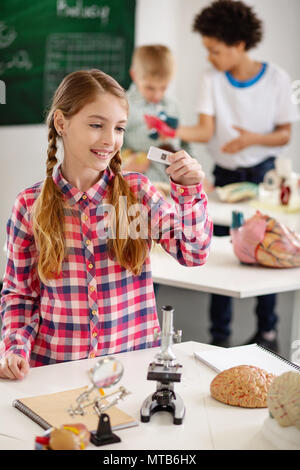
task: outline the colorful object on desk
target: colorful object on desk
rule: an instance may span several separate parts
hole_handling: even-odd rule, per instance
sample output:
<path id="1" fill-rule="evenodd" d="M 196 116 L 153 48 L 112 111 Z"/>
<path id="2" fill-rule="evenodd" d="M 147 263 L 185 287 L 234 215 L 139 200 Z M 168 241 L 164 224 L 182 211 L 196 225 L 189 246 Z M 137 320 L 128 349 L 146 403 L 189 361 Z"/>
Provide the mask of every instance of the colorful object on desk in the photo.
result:
<path id="1" fill-rule="evenodd" d="M 220 187 L 216 187 L 216 191 L 221 201 L 231 203 L 242 201 L 244 200 L 256 198 L 258 194 L 258 185 L 250 182 L 242 182 L 238 183 L 234 183 L 230 184 Z"/>
<path id="2" fill-rule="evenodd" d="M 260 203 L 264 203 L 274 207 L 272 208 L 285 208 L 291 211 L 300 210 L 300 196 L 299 192 L 300 188 L 300 175 L 292 171 L 292 162 L 290 159 L 282 158 L 277 158 L 275 162 L 275 169 L 270 170 L 265 174 L 263 182 L 259 186 L 258 199 Z"/>
<path id="3" fill-rule="evenodd" d="M 149 137 L 153 139 L 158 139 L 160 134 L 164 137 L 168 137 L 173 138 L 176 136 L 176 130 L 178 126 L 178 119 L 167 115 L 166 113 L 162 111 L 157 116 L 144 114 L 144 118 L 148 127 L 151 131 L 150 132 Z"/>
<path id="4" fill-rule="evenodd" d="M 276 376 L 258 367 L 249 365 L 239 365 L 223 371 L 216 376 L 211 383 L 210 388 L 211 396 L 215 399 L 226 404 L 236 406 L 250 408 L 264 408 L 268 406 L 266 401 L 269 388 L 275 377 Z"/>
<path id="5" fill-rule="evenodd" d="M 257 211 L 255 215 L 248 219 L 238 227 L 236 223 L 237 215 L 233 213 L 233 220 L 234 224 L 231 228 L 230 232 L 234 253 L 242 263 L 251 264 L 257 264 L 262 266 L 278 268 L 290 268 L 300 266 L 300 236 L 273 218 L 263 214 Z"/>
<path id="6" fill-rule="evenodd" d="M 64 424 L 58 428 L 52 429 L 47 435 L 43 436 L 37 436 L 35 440 L 35 450 L 84 450 L 88 446 L 90 439 L 90 433 L 86 427 L 86 426 L 80 423 Z"/>
<path id="7" fill-rule="evenodd" d="M 35 441 L 35 450 L 50 450 L 49 446 L 50 436 L 48 435 L 44 435 L 46 436 L 36 436 Z"/>
<path id="8" fill-rule="evenodd" d="M 280 190 L 280 201 L 282 205 L 288 205 L 289 203 L 290 198 L 291 194 L 291 188 L 284 178 L 283 178 L 281 183 Z"/>
<path id="9" fill-rule="evenodd" d="M 124 369 L 122 363 L 112 356 L 108 356 L 98 360 L 89 372 L 91 384 L 88 388 L 76 398 L 76 406 L 70 406 L 68 410 L 69 416 L 80 415 L 86 415 L 88 407 L 92 406 L 99 418 L 97 430 L 91 432 L 90 440 L 95 446 L 100 446 L 112 443 L 120 442 L 120 438 L 112 433 L 109 414 L 103 413 L 116 404 L 129 393 L 123 386 L 105 395 L 103 388 L 108 388 L 117 384 L 123 375 Z M 91 393 L 96 389 L 98 389 L 100 397 L 91 399 Z M 106 399 L 113 397 L 115 398 L 110 402 Z"/>
<path id="10" fill-rule="evenodd" d="M 272 443 L 275 448 L 285 450 L 300 450 L 300 373 L 291 371 L 286 372 L 275 378 L 269 389 L 267 396 L 267 404 L 270 416 L 265 421 L 262 430 L 264 437 Z"/>
<path id="11" fill-rule="evenodd" d="M 244 216 L 242 212 L 234 211 L 232 213 L 232 219 L 231 228 L 233 229 L 237 229 L 243 225 L 244 225 Z"/>

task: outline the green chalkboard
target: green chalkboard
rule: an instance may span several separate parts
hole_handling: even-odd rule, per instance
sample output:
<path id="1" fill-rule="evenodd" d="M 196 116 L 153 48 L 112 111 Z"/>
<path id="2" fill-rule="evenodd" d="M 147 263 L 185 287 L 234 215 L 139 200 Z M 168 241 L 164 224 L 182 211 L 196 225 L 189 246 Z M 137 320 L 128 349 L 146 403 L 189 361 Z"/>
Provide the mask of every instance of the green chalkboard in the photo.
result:
<path id="1" fill-rule="evenodd" d="M 46 110 L 56 88 L 64 76 L 75 70 L 83 69 L 98 68 L 113 76 L 124 88 L 128 88 L 130 81 L 129 70 L 134 44 L 135 0 L 0 0 L 0 79 L 2 95 L 0 102 L 0 125 L 27 124 L 44 122 Z M 3 95 L 5 90 L 5 103 Z"/>

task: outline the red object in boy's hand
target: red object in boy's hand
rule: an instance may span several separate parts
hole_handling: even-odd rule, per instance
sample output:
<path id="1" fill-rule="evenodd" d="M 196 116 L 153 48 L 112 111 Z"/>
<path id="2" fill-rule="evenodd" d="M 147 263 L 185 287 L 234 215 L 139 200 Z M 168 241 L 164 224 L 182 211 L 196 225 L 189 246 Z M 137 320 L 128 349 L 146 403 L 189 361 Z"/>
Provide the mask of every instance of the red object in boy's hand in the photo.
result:
<path id="1" fill-rule="evenodd" d="M 155 116 L 151 115 L 144 115 L 144 118 L 147 124 L 148 128 L 153 129 L 153 128 L 157 130 L 157 132 L 165 137 L 169 137 L 174 138 L 176 134 L 176 130 L 167 125 L 165 122 Z"/>

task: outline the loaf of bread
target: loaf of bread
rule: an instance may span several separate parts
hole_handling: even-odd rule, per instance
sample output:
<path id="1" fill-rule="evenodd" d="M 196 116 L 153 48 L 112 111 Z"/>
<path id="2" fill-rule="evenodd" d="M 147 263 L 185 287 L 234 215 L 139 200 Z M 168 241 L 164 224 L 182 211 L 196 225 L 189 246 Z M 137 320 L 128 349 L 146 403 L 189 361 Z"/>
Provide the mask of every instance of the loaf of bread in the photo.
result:
<path id="1" fill-rule="evenodd" d="M 249 408 L 260 408 L 267 407 L 266 399 L 269 388 L 276 376 L 266 371 L 255 366 L 247 365 L 240 365 L 223 371 L 216 376 L 211 383 L 210 388 L 211 396 L 218 401 L 231 405 Z"/>

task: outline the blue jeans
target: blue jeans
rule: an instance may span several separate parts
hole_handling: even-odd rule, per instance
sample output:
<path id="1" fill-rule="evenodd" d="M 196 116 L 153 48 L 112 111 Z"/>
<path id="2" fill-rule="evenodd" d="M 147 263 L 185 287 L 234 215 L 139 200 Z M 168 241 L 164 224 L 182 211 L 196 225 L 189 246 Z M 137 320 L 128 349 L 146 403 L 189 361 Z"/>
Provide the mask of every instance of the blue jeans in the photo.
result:
<path id="1" fill-rule="evenodd" d="M 247 181 L 257 184 L 262 183 L 265 173 L 274 168 L 275 157 L 269 157 L 258 165 L 248 168 L 239 168 L 235 170 L 228 170 L 216 165 L 213 173 L 215 178 L 215 186 L 222 186 L 233 183 Z M 227 339 L 231 332 L 230 325 L 232 317 L 232 298 L 225 296 L 212 294 L 210 305 L 210 321 L 211 323 L 210 332 L 213 338 L 217 340 Z M 278 318 L 275 312 L 276 300 L 276 294 L 270 294 L 257 297 L 257 302 L 255 311 L 257 318 L 257 329 L 260 333 L 270 331 L 275 328 Z M 229 235 L 229 227 L 216 225 L 214 227 L 214 236 L 224 236 Z"/>

